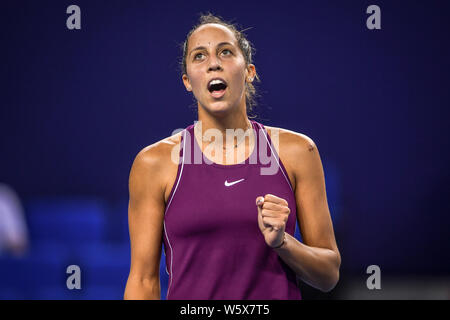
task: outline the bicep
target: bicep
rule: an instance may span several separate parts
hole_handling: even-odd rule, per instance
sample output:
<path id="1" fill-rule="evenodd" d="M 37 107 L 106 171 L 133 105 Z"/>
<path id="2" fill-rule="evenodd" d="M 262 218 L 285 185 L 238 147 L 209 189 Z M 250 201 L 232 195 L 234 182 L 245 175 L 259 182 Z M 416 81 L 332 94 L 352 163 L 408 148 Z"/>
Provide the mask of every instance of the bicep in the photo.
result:
<path id="1" fill-rule="evenodd" d="M 164 211 L 165 206 L 163 194 L 164 194 L 163 186 L 160 175 L 161 171 L 154 159 L 145 158 L 141 153 L 136 158 L 131 169 L 129 183 L 129 191 L 130 197 L 128 211 L 128 217 L 131 247 L 131 263 L 130 276 L 135 276 L 140 279 L 145 279 L 159 277 L 159 267 L 161 252 L 161 246 Z"/>
<path id="2" fill-rule="evenodd" d="M 323 168 L 318 149 L 314 142 L 308 138 L 299 149 L 301 162 L 296 168 L 296 183 L 295 194 L 297 206 L 297 215 L 304 243 L 310 246 L 317 247 L 326 248 L 337 251 L 337 249 L 332 222 L 328 206 Z"/>

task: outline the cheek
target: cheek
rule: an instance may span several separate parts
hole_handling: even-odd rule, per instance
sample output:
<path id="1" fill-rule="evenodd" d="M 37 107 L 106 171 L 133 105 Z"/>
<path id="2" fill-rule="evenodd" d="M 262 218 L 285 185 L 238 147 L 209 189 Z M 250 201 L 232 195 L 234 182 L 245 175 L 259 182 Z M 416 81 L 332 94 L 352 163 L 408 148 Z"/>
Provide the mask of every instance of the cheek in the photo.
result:
<path id="1" fill-rule="evenodd" d="M 244 83 L 246 73 L 245 72 L 245 65 L 244 63 L 240 63 L 240 64 L 235 65 L 233 69 L 232 70 L 232 77 L 235 83 L 239 85 L 243 85 L 241 84 Z"/>
<path id="2" fill-rule="evenodd" d="M 195 70 L 189 70 L 188 74 L 191 87 L 194 89 L 196 89 L 199 87 L 201 82 L 198 72 L 195 72 Z"/>
<path id="3" fill-rule="evenodd" d="M 245 84 L 245 72 L 241 69 L 236 69 L 235 72 L 234 71 L 232 75 L 233 87 L 235 88 L 239 88 L 244 86 Z"/>

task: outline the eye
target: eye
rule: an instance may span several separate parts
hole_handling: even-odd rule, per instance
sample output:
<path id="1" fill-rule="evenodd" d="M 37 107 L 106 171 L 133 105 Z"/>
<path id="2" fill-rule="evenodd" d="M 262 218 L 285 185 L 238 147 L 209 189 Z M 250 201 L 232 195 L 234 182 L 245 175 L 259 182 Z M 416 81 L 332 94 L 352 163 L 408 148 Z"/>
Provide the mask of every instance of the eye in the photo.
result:
<path id="1" fill-rule="evenodd" d="M 227 49 L 225 49 L 221 52 L 223 53 L 225 52 L 229 52 L 231 54 L 232 53 L 231 50 Z M 227 55 L 228 55 L 228 54 L 227 53 Z"/>
<path id="2" fill-rule="evenodd" d="M 199 60 L 196 58 L 200 55 L 203 55 L 203 53 L 197 53 L 196 55 L 195 53 L 194 60 Z"/>

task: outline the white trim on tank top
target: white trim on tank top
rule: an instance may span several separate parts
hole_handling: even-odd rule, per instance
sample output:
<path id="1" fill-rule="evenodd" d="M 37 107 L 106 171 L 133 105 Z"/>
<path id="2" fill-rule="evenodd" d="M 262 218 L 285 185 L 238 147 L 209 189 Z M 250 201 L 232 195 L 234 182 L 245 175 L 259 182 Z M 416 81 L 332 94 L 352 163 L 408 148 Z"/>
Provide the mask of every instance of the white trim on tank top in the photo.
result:
<path id="1" fill-rule="evenodd" d="M 272 148 L 272 146 L 267 137 L 265 130 L 262 126 L 263 125 L 259 124 L 257 125 L 261 128 L 267 142 L 272 152 L 271 151 L 271 155 L 273 155 L 277 154 L 278 156 L 278 157 L 274 156 L 275 160 L 276 160 L 278 165 L 280 169 L 280 170 L 285 178 L 288 185 L 292 191 L 293 192 L 294 192 L 292 188 L 291 184 L 289 180 L 286 176 L 281 166 L 279 161 L 278 161 L 279 155 L 277 152 L 276 154 Z M 280 160 L 281 162 L 281 159 Z"/>
<path id="2" fill-rule="evenodd" d="M 183 157 L 181 161 L 181 168 L 175 188 L 172 194 L 168 204 L 165 209 L 164 216 L 165 217 L 167 210 L 168 210 L 176 192 L 181 178 L 184 166 L 185 160 L 186 148 L 185 150 L 186 140 L 186 134 L 187 130 L 185 129 L 184 128 L 183 143 Z M 172 282 L 173 276 L 172 272 L 173 268 L 172 269 L 173 261 L 173 255 L 174 255 L 172 246 L 171 246 L 166 227 L 165 222 L 165 218 L 163 222 L 165 234 L 169 245 L 171 254 L 170 261 L 170 274 L 167 269 L 167 263 L 166 266 L 166 272 L 170 277 L 170 281 L 168 287 L 166 298 L 166 300 L 169 294 Z"/>

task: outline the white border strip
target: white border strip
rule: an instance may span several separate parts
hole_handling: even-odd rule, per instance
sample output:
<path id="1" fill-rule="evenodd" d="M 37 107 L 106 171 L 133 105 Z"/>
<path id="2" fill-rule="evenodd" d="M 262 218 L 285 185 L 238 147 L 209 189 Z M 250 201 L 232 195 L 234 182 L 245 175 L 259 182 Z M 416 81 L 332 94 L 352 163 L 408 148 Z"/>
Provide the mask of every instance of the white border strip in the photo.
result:
<path id="1" fill-rule="evenodd" d="M 163 222 L 166 238 L 169 245 L 171 254 L 170 265 L 170 274 L 167 269 L 167 264 L 166 267 L 166 271 L 168 274 L 170 278 L 170 282 L 169 284 L 167 293 L 166 298 L 166 300 L 169 294 L 172 282 L 173 276 L 172 270 L 173 260 L 173 249 L 170 243 L 165 223 L 165 216 L 168 210 L 176 192 L 182 175 L 185 161 L 186 149 L 185 150 L 186 140 L 186 134 L 187 130 L 185 128 L 183 138 L 183 155 L 180 173 L 174 191 L 166 208 L 164 214 L 164 222 Z"/>
<path id="2" fill-rule="evenodd" d="M 164 215 L 164 217 L 169 208 L 173 198 L 175 194 L 179 184 L 182 174 L 185 160 L 184 160 L 186 152 L 185 148 L 186 140 L 185 136 L 186 134 L 186 129 L 183 131 L 185 131 L 183 137 L 183 151 L 182 166 L 180 172 L 180 174 L 178 178 L 177 183 L 167 206 L 165 210 Z"/>
<path id="3" fill-rule="evenodd" d="M 276 160 L 281 172 L 282 172 L 284 177 L 285 177 L 286 181 L 288 184 L 288 185 L 292 191 L 293 192 L 294 192 L 292 188 L 291 184 L 289 180 L 286 176 L 278 160 L 279 156 L 280 155 L 273 150 L 275 149 L 272 149 L 272 146 L 267 137 L 265 130 L 262 126 L 262 125 L 259 124 L 257 125 L 261 128 L 267 142 L 272 152 L 272 154 Z M 275 156 L 276 155 L 278 156 Z"/>

